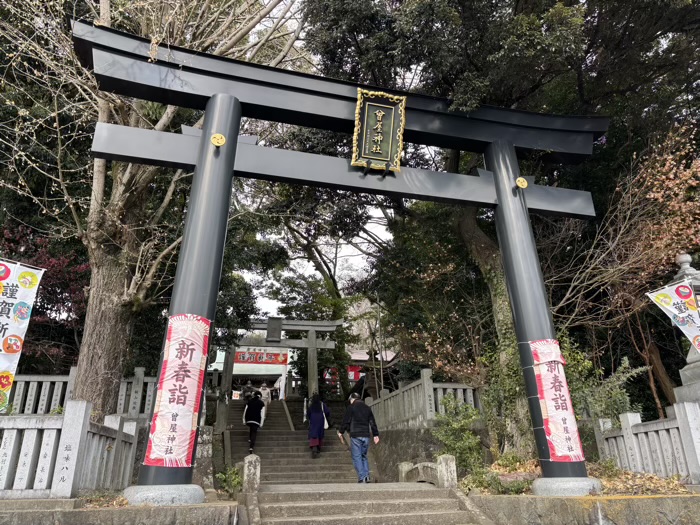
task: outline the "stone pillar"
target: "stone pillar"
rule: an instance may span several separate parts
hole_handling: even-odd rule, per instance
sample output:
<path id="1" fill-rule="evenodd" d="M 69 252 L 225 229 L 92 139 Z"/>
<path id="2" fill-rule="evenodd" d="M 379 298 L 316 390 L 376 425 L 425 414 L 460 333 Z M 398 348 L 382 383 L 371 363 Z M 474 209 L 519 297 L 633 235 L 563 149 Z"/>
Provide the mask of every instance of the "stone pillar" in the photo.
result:
<path id="1" fill-rule="evenodd" d="M 679 431 L 685 455 L 692 484 L 696 485 L 700 485 L 700 405 L 695 402 L 683 402 L 674 404 L 674 408 L 679 427 Z"/>
<path id="2" fill-rule="evenodd" d="M 620 415 L 621 429 L 624 437 L 626 453 L 630 470 L 636 472 L 644 472 L 640 446 L 637 438 L 632 431 L 631 427 L 641 423 L 641 414 L 637 413 L 624 413 Z"/>
<path id="3" fill-rule="evenodd" d="M 143 391 L 145 371 L 145 367 L 136 367 L 134 370 L 134 374 L 128 408 L 128 416 L 134 418 L 139 416 Z M 145 412 L 148 412 L 149 407 L 146 407 Z"/>
<path id="4" fill-rule="evenodd" d="M 700 402 L 700 351 L 697 350 L 689 343 L 689 352 L 686 359 L 688 364 L 679 371 L 681 380 L 683 386 L 675 388 L 676 402 Z M 700 272 L 690 265 L 692 258 L 687 253 L 683 253 L 676 256 L 676 261 L 680 268 L 679 272 L 674 276 L 674 281 L 678 281 L 688 279 L 691 281 L 696 296 L 696 300 L 700 301 Z"/>
<path id="5" fill-rule="evenodd" d="M 307 383 L 308 387 L 308 398 L 310 399 L 314 393 L 319 393 L 318 375 L 319 377 L 318 368 L 318 359 L 316 343 L 316 330 L 310 329 L 307 336 L 308 352 L 308 379 Z"/>
<path id="6" fill-rule="evenodd" d="M 408 472 L 410 472 L 414 465 L 410 462 L 402 462 L 398 464 L 399 474 L 399 482 L 407 482 L 407 476 Z"/>
<path id="7" fill-rule="evenodd" d="M 595 438 L 600 460 L 606 459 L 610 456 L 604 435 L 606 431 L 610 430 L 612 427 L 612 421 L 607 418 L 593 420 L 593 425 Z"/>
<path id="8" fill-rule="evenodd" d="M 79 488 L 79 483 L 86 455 L 84 448 L 87 437 L 88 426 L 90 421 L 91 403 L 84 401 L 71 400 L 66 403 L 66 408 L 64 412 L 63 421 L 52 483 L 51 498 L 71 498 L 75 497 Z"/>
<path id="9" fill-rule="evenodd" d="M 425 415 L 426 421 L 434 420 L 435 416 L 435 404 L 431 369 L 421 369 L 421 378 L 424 390 L 423 395 L 425 407 Z"/>
<path id="10" fill-rule="evenodd" d="M 438 482 L 438 487 L 452 489 L 458 486 L 456 463 L 455 457 L 451 455 L 442 455 L 437 458 Z"/>
<path id="11" fill-rule="evenodd" d="M 259 456 L 251 454 L 244 458 L 243 475 L 243 481 L 242 492 L 248 494 L 257 493 L 260 485 L 261 477 L 261 464 Z"/>

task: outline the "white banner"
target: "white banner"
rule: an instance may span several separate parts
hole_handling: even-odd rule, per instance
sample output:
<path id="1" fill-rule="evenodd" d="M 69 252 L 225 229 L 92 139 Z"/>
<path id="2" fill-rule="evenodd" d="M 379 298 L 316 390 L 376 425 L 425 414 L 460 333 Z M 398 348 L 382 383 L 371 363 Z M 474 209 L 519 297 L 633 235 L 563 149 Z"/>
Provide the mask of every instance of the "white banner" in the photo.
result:
<path id="1" fill-rule="evenodd" d="M 45 270 L 25 266 L 19 263 L 0 260 L 0 413 L 6 412 L 8 401 L 29 321 L 40 281 Z"/>
<path id="2" fill-rule="evenodd" d="M 693 346 L 696 350 L 700 351 L 700 315 L 696 298 L 690 281 L 686 280 L 646 294 L 653 302 L 659 306 L 691 342 Z"/>
<path id="3" fill-rule="evenodd" d="M 529 342 L 533 357 L 533 362 L 543 420 L 543 424 L 549 447 L 551 462 L 573 462 L 584 461 L 584 455 L 564 369 L 565 361 L 561 353 L 558 341 L 551 339 L 542 340 Z"/>
<path id="4" fill-rule="evenodd" d="M 211 321 L 196 315 L 182 314 L 169 317 L 168 328 L 154 411 L 144 465 L 168 467 L 190 467 L 193 463 L 193 455 L 199 416 L 201 396 L 207 359 Z"/>

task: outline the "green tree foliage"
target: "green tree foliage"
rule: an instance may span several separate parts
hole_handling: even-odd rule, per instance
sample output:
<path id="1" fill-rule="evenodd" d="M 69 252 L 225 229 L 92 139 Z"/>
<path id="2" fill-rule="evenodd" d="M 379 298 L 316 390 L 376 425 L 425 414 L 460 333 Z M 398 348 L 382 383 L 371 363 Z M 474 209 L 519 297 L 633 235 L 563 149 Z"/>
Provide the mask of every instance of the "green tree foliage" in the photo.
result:
<path id="1" fill-rule="evenodd" d="M 620 225 L 609 229 L 605 218 L 624 208 L 619 198 L 611 198 L 628 175 L 627 165 L 654 143 L 660 143 L 674 121 L 698 118 L 700 6 L 695 2 L 673 0 L 560 2 L 499 0 L 486 2 L 465 2 L 458 0 L 417 0 L 354 3 L 341 0 L 323 0 L 305 3 L 310 28 L 305 43 L 319 59 L 322 72 L 331 76 L 452 98 L 454 109 L 468 110 L 484 104 L 551 113 L 611 116 L 610 130 L 595 146 L 592 158 L 577 166 L 563 166 L 545 154 L 522 159 L 523 173 L 536 176 L 538 183 L 592 191 L 600 219 L 582 227 L 569 220 L 533 219 L 548 282 L 562 286 L 549 288 L 555 313 L 563 315 L 572 288 L 582 281 L 569 270 L 587 269 L 576 252 L 604 258 L 609 266 L 624 269 L 631 252 L 611 254 L 603 246 L 618 246 Z M 491 298 L 491 315 L 459 316 L 464 322 L 444 326 L 425 324 L 407 305 L 426 305 L 444 293 L 427 291 L 418 271 L 406 282 L 416 261 L 409 248 L 404 259 L 390 255 L 400 253 L 410 234 L 389 223 L 394 239 L 389 243 L 377 243 L 376 261 L 365 291 L 371 296 L 380 289 L 389 306 L 394 332 L 402 329 L 409 311 L 422 326 L 417 340 L 426 355 L 435 338 L 457 341 L 469 353 L 467 328 L 479 322 L 490 328 L 482 343 L 483 367 L 488 370 L 490 387 L 512 399 L 521 389 L 508 304 L 495 238 L 492 213 L 448 208 L 440 214 L 445 228 L 435 228 L 437 248 L 426 240 L 426 263 L 434 252 L 441 255 L 440 268 L 461 265 L 474 273 L 474 282 L 487 283 Z M 659 382 L 666 397 L 672 395 L 673 380 L 664 367 L 677 368 L 683 359 L 682 345 L 667 323 L 644 311 L 631 330 L 610 322 L 611 316 L 601 298 L 620 284 L 636 283 L 636 290 L 653 288 L 670 279 L 672 267 L 668 258 L 655 266 L 655 277 L 633 270 L 617 274 L 594 272 L 609 279 L 603 282 L 588 281 L 576 300 L 583 308 L 568 317 L 581 321 L 575 327 L 559 316 L 571 340 L 581 345 L 583 362 L 609 375 L 627 356 L 633 366 L 652 364 L 647 383 L 636 382 L 630 387 L 643 389 L 638 397 L 649 399 Z M 445 153 L 436 166 L 466 172 L 479 164 L 478 157 Z M 664 181 L 689 175 L 688 166 L 679 171 L 662 163 L 648 173 Z M 394 203 L 393 210 L 427 221 L 424 204 Z M 451 251 L 456 231 L 467 249 L 460 256 Z M 659 200 L 666 205 L 679 202 L 667 192 Z M 698 230 L 697 218 L 686 216 L 691 231 Z M 608 227 L 606 241 L 595 246 L 595 239 Z M 594 382 L 600 379 L 590 371 L 580 376 Z M 454 283 L 464 282 L 457 272 L 446 279 Z M 683 195 L 692 195 L 693 182 L 684 185 Z M 440 351 L 453 352 L 453 344 L 441 344 Z M 505 403 L 497 411 L 509 415 L 511 406 Z M 633 246 L 637 233 L 623 237 Z M 580 373 L 570 373 L 575 386 Z"/>

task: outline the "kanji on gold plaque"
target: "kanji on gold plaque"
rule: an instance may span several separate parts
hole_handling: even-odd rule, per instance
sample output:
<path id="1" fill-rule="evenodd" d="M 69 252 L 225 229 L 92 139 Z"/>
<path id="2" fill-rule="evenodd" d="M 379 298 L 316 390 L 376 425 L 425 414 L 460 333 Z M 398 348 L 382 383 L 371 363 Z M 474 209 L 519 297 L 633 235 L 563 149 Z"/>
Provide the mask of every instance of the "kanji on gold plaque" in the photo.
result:
<path id="1" fill-rule="evenodd" d="M 353 154 L 351 164 L 355 166 L 384 171 L 400 172 L 400 163 L 403 147 L 403 133 L 405 125 L 405 115 L 406 97 L 393 95 L 381 92 L 364 90 L 358 87 L 358 99 L 356 108 L 355 129 L 353 140 Z"/>

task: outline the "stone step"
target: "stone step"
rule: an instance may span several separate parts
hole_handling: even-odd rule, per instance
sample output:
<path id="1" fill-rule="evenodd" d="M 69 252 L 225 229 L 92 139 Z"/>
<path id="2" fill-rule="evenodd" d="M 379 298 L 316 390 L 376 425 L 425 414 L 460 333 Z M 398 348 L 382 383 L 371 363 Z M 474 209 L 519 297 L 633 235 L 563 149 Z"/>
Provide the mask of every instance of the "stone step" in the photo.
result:
<path id="1" fill-rule="evenodd" d="M 281 451 L 308 451 L 310 448 L 307 441 L 291 442 L 277 441 L 271 440 L 259 435 L 256 439 L 256 447 L 263 449 L 275 448 Z M 324 444 L 321 448 L 322 451 L 333 451 L 338 452 L 347 451 L 346 447 L 339 444 Z M 241 438 L 234 440 L 229 441 L 233 447 L 240 446 L 247 446 L 248 442 L 247 438 Z"/>
<path id="2" fill-rule="evenodd" d="M 354 473 L 354 468 L 351 462 L 347 462 L 346 464 L 339 464 L 336 462 L 332 462 L 316 464 L 314 460 L 309 459 L 306 465 L 271 465 L 268 463 L 261 463 L 261 467 L 263 468 L 263 472 L 274 473 L 310 473 L 334 471 L 338 471 L 343 470 L 350 473 Z"/>
<path id="3" fill-rule="evenodd" d="M 287 466 L 297 468 L 309 464 L 328 465 L 332 466 L 333 465 L 345 464 L 352 465 L 352 460 L 349 455 L 344 455 L 340 456 L 334 455 L 327 455 L 323 453 L 318 457 L 313 460 L 308 453 L 303 456 L 288 458 L 277 458 L 276 456 L 272 456 L 269 458 L 261 458 L 261 463 L 263 467 L 271 467 Z"/>
<path id="4" fill-rule="evenodd" d="M 255 445 L 256 451 L 265 452 L 269 452 L 278 451 L 279 453 L 300 452 L 309 452 L 308 444 L 304 443 L 296 444 L 286 444 L 268 443 L 261 439 Z M 346 448 L 339 444 L 337 445 L 324 445 L 322 451 L 333 452 L 347 452 Z M 247 446 L 247 440 L 236 443 L 232 441 L 232 445 Z"/>
<path id="5" fill-rule="evenodd" d="M 430 524 L 449 525 L 469 525 L 469 514 L 459 511 L 446 511 L 442 512 L 418 512 L 407 514 L 379 514 L 344 516 L 321 516 L 294 518 L 267 518 L 262 520 L 262 525 L 273 525 L 277 524 L 292 525 L 311 525 L 315 524 L 324 525 L 422 525 Z"/>
<path id="6" fill-rule="evenodd" d="M 290 434 L 286 435 L 282 432 L 278 432 L 272 433 L 268 428 L 263 428 L 258 431 L 258 435 L 261 439 L 264 438 L 269 441 L 278 442 L 286 442 L 295 443 L 302 442 L 300 443 L 308 442 L 307 434 L 301 435 Z M 247 440 L 249 433 L 247 432 L 239 431 L 230 435 L 232 440 Z M 325 441 L 331 442 L 326 439 Z M 339 442 L 339 440 L 335 440 Z"/>
<path id="7" fill-rule="evenodd" d="M 306 486 L 313 486 L 324 483 L 322 481 L 311 479 L 293 479 L 289 480 L 261 481 L 261 486 L 287 486 L 291 487 Z M 358 481 L 356 476 L 352 477 L 333 479 L 333 484 L 341 484 L 347 486 L 357 485 Z"/>
<path id="8" fill-rule="evenodd" d="M 386 500 L 364 501 L 329 501 L 322 504 L 318 502 L 305 502 L 295 503 L 289 502 L 260 504 L 261 518 L 292 518 L 326 516 L 342 516 L 388 514 L 404 514 L 432 512 L 459 511 L 458 500 L 444 499 L 417 499 L 415 500 Z"/>
<path id="9" fill-rule="evenodd" d="M 261 471 L 261 481 L 271 481 L 275 480 L 279 481 L 290 480 L 304 480 L 313 481 L 317 483 L 330 482 L 340 478 L 348 478 L 352 476 L 357 479 L 355 472 L 347 470 L 335 470 L 331 471 L 327 470 L 316 472 L 307 472 L 303 471 L 291 472 L 267 472 Z"/>
<path id="10" fill-rule="evenodd" d="M 306 461 L 310 459 L 310 452 L 306 450 L 302 452 L 292 452 L 276 453 L 273 451 L 269 451 L 269 452 L 256 450 L 256 455 L 258 455 L 263 463 L 270 460 L 278 460 L 284 462 L 288 460 L 302 460 Z M 328 451 L 322 453 L 320 458 L 341 460 L 351 457 L 347 451 L 343 452 L 338 452 Z M 233 459 L 244 457 L 248 455 L 248 449 L 246 448 L 232 451 L 234 457 Z"/>
<path id="11" fill-rule="evenodd" d="M 259 504 L 268 503 L 313 501 L 317 502 L 334 501 L 361 501 L 394 500 L 431 499 L 448 499 L 450 491 L 446 489 L 440 489 L 428 484 L 414 483 L 403 483 L 357 484 L 353 486 L 345 486 L 337 487 L 332 484 L 325 484 L 314 486 L 295 487 L 291 486 L 276 486 L 272 485 L 262 488 L 258 494 Z"/>

